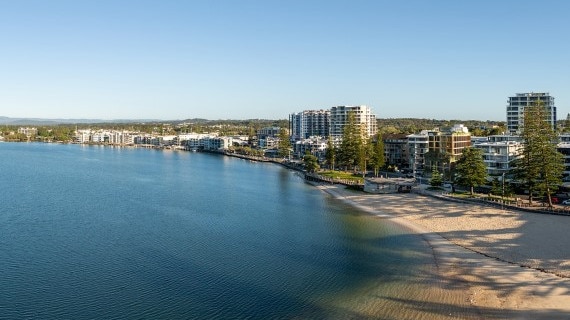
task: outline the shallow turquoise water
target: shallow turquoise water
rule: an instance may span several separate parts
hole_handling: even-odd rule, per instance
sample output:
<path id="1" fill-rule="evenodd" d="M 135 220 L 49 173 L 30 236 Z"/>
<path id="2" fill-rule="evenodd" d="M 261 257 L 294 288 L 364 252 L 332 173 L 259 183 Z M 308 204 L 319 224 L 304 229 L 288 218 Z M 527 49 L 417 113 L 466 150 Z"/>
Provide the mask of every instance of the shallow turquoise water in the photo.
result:
<path id="1" fill-rule="evenodd" d="M 0 318 L 74 319 L 241 318 L 360 318 L 412 313 L 387 296 L 413 297 L 418 294 L 417 287 L 432 279 L 422 273 L 433 264 L 430 250 L 419 237 L 398 226 L 352 209 L 304 183 L 296 173 L 275 165 L 207 154 L 127 148 L 49 144 L 0 143 L 0 299 Z"/>

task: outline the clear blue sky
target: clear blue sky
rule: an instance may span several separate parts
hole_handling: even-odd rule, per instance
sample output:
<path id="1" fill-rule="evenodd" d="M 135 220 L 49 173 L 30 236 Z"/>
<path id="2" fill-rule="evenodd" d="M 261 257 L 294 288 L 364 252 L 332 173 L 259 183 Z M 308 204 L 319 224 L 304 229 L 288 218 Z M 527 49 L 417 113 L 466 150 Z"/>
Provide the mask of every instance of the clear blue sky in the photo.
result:
<path id="1" fill-rule="evenodd" d="M 35 0 L 0 0 L 0 116 L 20 117 L 117 119 L 130 118 L 182 119 L 198 117 L 210 119 L 287 118 L 289 113 L 338 105 L 367 104 L 379 118 L 413 117 L 418 118 L 504 120 L 507 97 L 519 92 L 549 92 L 555 97 L 559 118 L 565 118 L 570 109 L 570 1 L 506 1 L 424 1 L 312 1 L 308 0 L 208 1 Z"/>

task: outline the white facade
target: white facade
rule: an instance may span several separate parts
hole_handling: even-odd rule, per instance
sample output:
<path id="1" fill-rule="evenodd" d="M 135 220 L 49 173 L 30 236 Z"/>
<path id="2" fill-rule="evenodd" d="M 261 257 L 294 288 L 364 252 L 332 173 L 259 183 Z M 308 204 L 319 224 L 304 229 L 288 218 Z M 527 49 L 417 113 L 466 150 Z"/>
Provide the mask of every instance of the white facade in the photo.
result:
<path id="1" fill-rule="evenodd" d="M 428 130 L 424 130 L 417 134 L 412 134 L 407 136 L 408 141 L 407 142 L 408 146 L 409 166 L 414 176 L 422 176 L 424 172 L 425 168 L 425 155 L 428 151 Z"/>
<path id="2" fill-rule="evenodd" d="M 474 147 L 483 151 L 483 159 L 487 170 L 487 174 L 491 176 L 500 176 L 503 174 L 509 174 L 510 170 L 512 169 L 511 164 L 512 161 L 520 157 L 522 152 L 522 143 L 518 141 L 514 141 L 516 136 L 511 136 L 512 140 L 505 140 L 501 139 L 508 136 L 490 136 L 488 142 L 481 142 L 474 144 Z"/>
<path id="3" fill-rule="evenodd" d="M 263 149 L 272 149 L 277 147 L 280 141 L 280 139 L 275 137 L 268 136 L 264 138 L 260 138 L 258 141 L 258 148 Z"/>
<path id="4" fill-rule="evenodd" d="M 209 136 L 203 139 L 203 145 L 205 150 L 215 151 L 228 149 L 231 145 L 232 147 L 233 142 L 231 137 L 225 137 Z"/>
<path id="5" fill-rule="evenodd" d="M 195 133 L 193 134 L 187 134 L 181 135 L 179 136 L 180 142 L 182 145 L 186 145 L 187 148 L 191 150 L 204 149 L 206 139 L 214 138 L 215 136 L 207 134 L 199 134 Z"/>
<path id="6" fill-rule="evenodd" d="M 293 150 L 294 154 L 300 158 L 307 152 L 314 155 L 318 157 L 322 157 L 327 147 L 327 141 L 325 138 L 318 136 L 314 137 L 309 137 L 308 139 L 304 139 L 299 141 L 296 141 L 293 145 Z"/>
<path id="7" fill-rule="evenodd" d="M 330 113 L 330 135 L 334 138 L 342 138 L 344 126 L 348 123 L 348 115 L 351 111 L 355 117 L 355 121 L 357 125 L 362 124 L 364 126 L 367 136 L 374 136 L 377 132 L 377 127 L 376 116 L 372 112 L 370 107 L 362 105 L 360 106 L 340 106 L 332 107 Z"/>
<path id="8" fill-rule="evenodd" d="M 75 133 L 75 142 L 80 144 L 89 143 L 91 138 L 91 130 L 77 130 Z"/>
<path id="9" fill-rule="evenodd" d="M 38 131 L 37 128 L 33 128 L 25 127 L 27 128 L 21 127 L 18 129 L 18 133 L 21 134 L 23 134 L 29 137 L 34 136 L 36 136 Z"/>

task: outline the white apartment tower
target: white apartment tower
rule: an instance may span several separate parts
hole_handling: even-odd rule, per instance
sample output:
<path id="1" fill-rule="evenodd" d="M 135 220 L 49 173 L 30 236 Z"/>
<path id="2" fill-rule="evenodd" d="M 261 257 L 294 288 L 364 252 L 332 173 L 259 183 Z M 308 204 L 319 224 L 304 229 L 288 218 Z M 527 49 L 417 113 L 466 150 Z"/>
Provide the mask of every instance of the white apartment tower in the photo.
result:
<path id="1" fill-rule="evenodd" d="M 328 137 L 330 128 L 330 110 L 306 110 L 301 112 L 290 114 L 289 119 L 290 133 L 292 140 L 297 141 L 309 138 L 309 137 L 314 136 Z"/>
<path id="2" fill-rule="evenodd" d="M 554 101 L 554 97 L 550 96 L 549 93 L 532 93 L 518 93 L 513 97 L 509 97 L 506 113 L 507 117 L 507 129 L 512 134 L 520 134 L 523 126 L 523 116 L 525 107 L 532 105 L 539 101 L 543 102 L 549 113 L 547 121 L 552 125 L 553 129 L 556 129 L 557 113 Z"/>
<path id="3" fill-rule="evenodd" d="M 343 134 L 343 129 L 348 120 L 348 114 L 352 112 L 355 117 L 355 122 L 358 124 L 363 124 L 366 130 L 367 136 L 374 136 L 377 132 L 377 127 L 376 116 L 371 112 L 371 108 L 362 104 L 361 106 L 340 106 L 332 107 L 330 111 L 330 134 L 334 140 L 341 139 Z"/>

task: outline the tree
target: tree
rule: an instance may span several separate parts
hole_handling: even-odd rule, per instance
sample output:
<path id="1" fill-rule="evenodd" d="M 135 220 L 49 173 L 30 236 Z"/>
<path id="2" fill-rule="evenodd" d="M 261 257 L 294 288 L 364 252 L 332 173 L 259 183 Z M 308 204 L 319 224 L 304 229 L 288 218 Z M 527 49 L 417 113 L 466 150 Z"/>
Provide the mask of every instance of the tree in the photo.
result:
<path id="1" fill-rule="evenodd" d="M 328 164 L 331 170 L 334 170 L 335 168 L 336 149 L 334 146 L 331 135 L 329 138 L 327 142 L 327 148 L 325 153 L 325 157 Z"/>
<path id="2" fill-rule="evenodd" d="M 486 181 L 487 173 L 483 158 L 483 154 L 482 150 L 474 148 L 466 148 L 462 150 L 462 155 L 457 162 L 455 169 L 457 174 L 457 183 L 470 187 L 470 194 L 474 195 L 474 187 L 484 184 Z"/>
<path id="3" fill-rule="evenodd" d="M 280 128 L 279 133 L 278 154 L 280 157 L 284 157 L 289 156 L 291 147 L 290 137 L 288 133 L 288 130 L 284 128 Z"/>
<path id="4" fill-rule="evenodd" d="M 448 153 L 440 151 L 436 149 L 426 152 L 424 156 L 426 165 L 429 167 L 434 167 L 441 168 L 443 169 L 443 173 L 445 176 L 445 168 L 446 168 L 445 164 L 450 164 L 450 156 Z M 451 172 L 449 172 L 449 175 L 451 175 Z"/>
<path id="5" fill-rule="evenodd" d="M 430 184 L 433 187 L 439 187 L 443 185 L 443 181 L 442 176 L 439 172 L 436 166 L 433 166 L 431 175 Z"/>
<path id="6" fill-rule="evenodd" d="M 304 156 L 303 159 L 304 165 L 306 170 L 311 173 L 314 172 L 319 169 L 319 166 L 317 157 L 307 152 Z"/>
<path id="7" fill-rule="evenodd" d="M 494 195 L 502 196 L 503 195 L 503 191 L 502 184 L 499 180 L 498 177 L 494 177 L 491 183 L 491 189 L 490 193 Z"/>
<path id="8" fill-rule="evenodd" d="M 355 117 L 353 112 L 349 112 L 347 116 L 347 122 L 343 129 L 343 133 L 341 145 L 339 151 L 339 159 L 342 164 L 346 167 L 355 169 L 359 161 L 362 144 L 362 135 L 360 127 L 356 123 Z"/>
<path id="9" fill-rule="evenodd" d="M 256 129 L 252 126 L 248 128 L 248 142 L 250 147 L 255 147 L 257 144 L 257 140 Z"/>
<path id="10" fill-rule="evenodd" d="M 359 159 L 358 164 L 362 172 L 362 176 L 365 177 L 369 162 L 371 161 L 374 155 L 374 150 L 372 144 L 371 138 L 364 138 L 365 135 L 364 126 L 361 126 L 361 132 L 362 142 L 360 146 L 359 155 Z"/>
<path id="11" fill-rule="evenodd" d="M 522 157 L 514 161 L 515 170 L 513 170 L 516 179 L 522 183 L 529 191 L 529 203 L 532 204 L 533 194 L 546 195 L 549 206 L 552 206 L 551 194 L 556 191 L 563 181 L 561 179 L 564 168 L 563 156 L 556 149 L 556 145 L 558 140 L 558 136 L 548 121 L 548 112 L 541 100 L 533 105 L 526 107 L 523 114 L 523 123 L 521 136 L 523 148 Z"/>
<path id="12" fill-rule="evenodd" d="M 376 137 L 375 141 L 373 143 L 373 150 L 372 165 L 374 169 L 375 177 L 376 175 L 377 178 L 379 169 L 383 167 L 385 164 L 384 143 L 381 134 L 377 134 Z"/>

